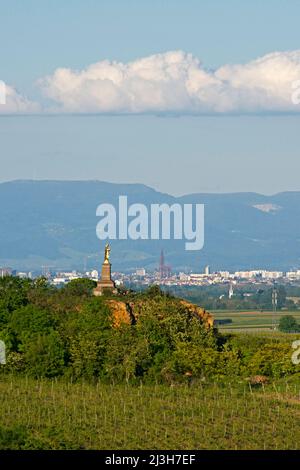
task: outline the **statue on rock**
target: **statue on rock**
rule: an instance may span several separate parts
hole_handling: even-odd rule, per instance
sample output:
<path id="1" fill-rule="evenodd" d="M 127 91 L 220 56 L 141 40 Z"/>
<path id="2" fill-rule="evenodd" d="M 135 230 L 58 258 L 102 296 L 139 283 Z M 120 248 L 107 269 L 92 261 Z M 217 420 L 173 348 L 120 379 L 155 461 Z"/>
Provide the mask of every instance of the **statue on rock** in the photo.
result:
<path id="1" fill-rule="evenodd" d="M 115 285 L 114 281 L 111 278 L 111 264 L 109 260 L 110 256 L 111 249 L 109 244 L 107 243 L 105 246 L 104 257 L 104 261 L 102 265 L 101 275 L 101 279 L 98 281 L 97 286 L 94 290 L 94 294 L 95 296 L 99 296 L 103 295 L 104 291 L 110 291 L 115 294 L 118 292 Z"/>

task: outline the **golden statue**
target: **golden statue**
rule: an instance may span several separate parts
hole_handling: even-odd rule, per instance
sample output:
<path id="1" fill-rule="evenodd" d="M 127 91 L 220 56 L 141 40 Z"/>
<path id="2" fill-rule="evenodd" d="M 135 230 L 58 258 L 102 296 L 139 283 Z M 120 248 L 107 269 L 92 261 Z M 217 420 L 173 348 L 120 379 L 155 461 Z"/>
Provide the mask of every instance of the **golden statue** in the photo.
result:
<path id="1" fill-rule="evenodd" d="M 94 295 L 97 296 L 102 296 L 105 291 L 110 290 L 114 295 L 118 292 L 116 288 L 115 284 L 111 277 L 111 264 L 109 261 L 110 255 L 110 251 L 111 251 L 109 243 L 106 243 L 105 247 L 104 256 L 104 262 L 102 263 L 101 272 L 101 277 L 97 284 L 97 286 L 93 291 Z"/>
<path id="2" fill-rule="evenodd" d="M 105 246 L 105 252 L 104 259 L 104 263 L 107 264 L 109 263 L 110 251 L 111 251 L 110 246 L 108 243 Z"/>

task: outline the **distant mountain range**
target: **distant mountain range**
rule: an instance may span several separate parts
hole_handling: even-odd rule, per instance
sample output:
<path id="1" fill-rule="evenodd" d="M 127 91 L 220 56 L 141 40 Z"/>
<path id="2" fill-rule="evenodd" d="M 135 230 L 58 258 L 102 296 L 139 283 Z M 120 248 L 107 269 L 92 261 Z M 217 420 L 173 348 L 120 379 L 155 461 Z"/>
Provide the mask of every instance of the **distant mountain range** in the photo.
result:
<path id="1" fill-rule="evenodd" d="M 116 240 L 111 242 L 112 249 L 111 258 L 114 270 L 128 271 L 138 267 L 153 269 L 157 268 L 161 249 L 164 249 L 166 263 L 176 270 L 184 270 L 191 269 L 196 272 L 201 272 L 208 263 L 213 270 L 228 270 L 262 268 L 288 270 L 300 267 L 300 192 L 285 192 L 270 197 L 254 193 L 208 194 L 193 194 L 180 197 L 175 197 L 158 192 L 144 185 L 136 184 L 115 184 L 97 181 L 42 181 L 20 180 L 0 184 L 0 265 L 25 270 L 40 270 L 42 266 L 48 266 L 54 269 L 88 269 L 100 267 L 103 257 L 104 244 L 96 236 L 96 225 L 99 219 L 96 215 L 96 208 L 101 203 L 110 203 L 117 205 L 119 195 L 127 195 L 129 205 L 135 202 L 147 205 L 154 203 L 205 203 L 205 245 L 201 251 L 185 251 L 183 240 Z"/>

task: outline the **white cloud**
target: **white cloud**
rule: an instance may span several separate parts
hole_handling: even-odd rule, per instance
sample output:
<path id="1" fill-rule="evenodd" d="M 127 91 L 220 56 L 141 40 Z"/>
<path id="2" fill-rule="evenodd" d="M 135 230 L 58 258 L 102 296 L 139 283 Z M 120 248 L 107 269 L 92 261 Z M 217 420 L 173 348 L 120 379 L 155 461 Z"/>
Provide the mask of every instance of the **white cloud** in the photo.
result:
<path id="1" fill-rule="evenodd" d="M 300 50 L 287 52 L 274 52 L 245 64 L 225 65 L 213 71 L 205 69 L 196 57 L 182 51 L 173 51 L 154 55 L 126 63 L 104 60 L 77 71 L 66 68 L 58 68 L 53 74 L 38 81 L 46 97 L 55 102 L 55 107 L 45 111 L 47 112 L 104 113 L 167 113 L 190 114 L 220 113 L 300 112 L 300 107 L 295 99 L 293 104 L 292 97 L 296 93 L 300 94 L 300 90 L 295 89 L 295 83 L 300 83 Z M 0 105 L 0 113 L 22 113 L 39 112 L 40 106 L 19 95 L 12 87 L 7 87 L 7 105 Z"/>
<path id="2" fill-rule="evenodd" d="M 20 94 L 12 87 L 8 85 L 1 81 L 1 89 L 0 110 L 0 114 L 23 114 L 36 113 L 40 111 L 40 105 L 36 103 L 30 101 L 25 97 Z"/>
<path id="3" fill-rule="evenodd" d="M 47 109 L 21 95 L 13 87 L 6 85 L 6 103 L 3 105 L 3 87 L 0 86 L 0 114 L 21 114 L 43 112 L 108 113 L 167 113 L 190 114 L 220 113 L 300 112 L 300 50 L 287 52 L 274 52 L 245 64 L 225 65 L 213 71 L 205 69 L 197 57 L 182 51 L 173 51 L 154 55 L 126 63 L 104 60 L 77 71 L 65 68 L 56 69 L 53 74 L 38 81 L 44 93 L 55 105 Z"/>
<path id="4" fill-rule="evenodd" d="M 154 113 L 159 112 L 203 114 L 203 113 L 300 112 L 300 107 L 292 103 L 292 83 L 300 78 L 300 51 L 282 52 L 275 52 L 243 65 L 225 65 L 214 71 L 209 71 L 204 68 L 199 60 L 192 55 L 179 51 L 173 51 L 136 60 L 127 64 L 105 60 L 91 65 L 86 69 L 79 71 L 63 68 L 57 69 L 54 74 L 39 81 L 46 96 L 59 104 L 59 109 L 64 112 L 89 113 Z"/>
<path id="5" fill-rule="evenodd" d="M 233 109 L 251 112 L 252 111 L 294 111 L 299 112 L 300 108 L 295 106 L 292 102 L 293 84 L 296 80 L 300 78 L 300 50 L 288 52 L 274 52 L 243 65 L 226 65 L 220 68 L 215 72 L 215 76 L 224 83 L 227 83 L 228 93 L 230 97 L 230 103 Z"/>

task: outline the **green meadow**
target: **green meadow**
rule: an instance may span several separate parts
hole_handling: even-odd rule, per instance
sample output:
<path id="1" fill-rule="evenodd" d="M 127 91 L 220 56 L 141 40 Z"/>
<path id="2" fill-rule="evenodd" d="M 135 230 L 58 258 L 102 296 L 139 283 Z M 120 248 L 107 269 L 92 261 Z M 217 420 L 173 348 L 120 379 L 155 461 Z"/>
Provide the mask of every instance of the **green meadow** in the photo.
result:
<path id="1" fill-rule="evenodd" d="M 287 315 L 293 316 L 300 323 L 300 311 L 282 311 L 274 313 L 271 311 L 262 311 L 264 312 L 256 311 L 222 311 L 218 310 L 212 312 L 215 320 L 231 320 L 231 322 L 229 323 L 217 325 L 219 329 L 228 331 L 233 330 L 264 330 L 265 332 L 274 330 L 274 326 L 277 331 L 280 318 Z"/>

